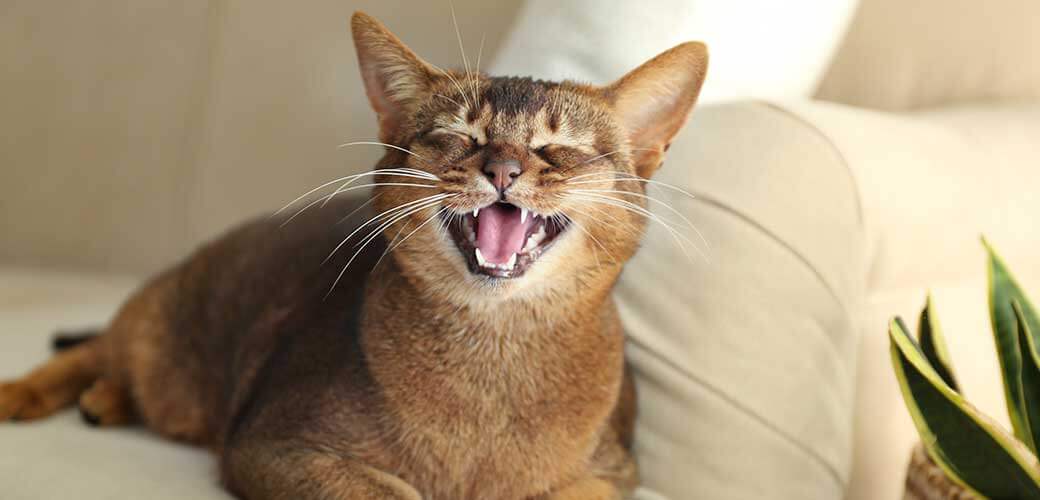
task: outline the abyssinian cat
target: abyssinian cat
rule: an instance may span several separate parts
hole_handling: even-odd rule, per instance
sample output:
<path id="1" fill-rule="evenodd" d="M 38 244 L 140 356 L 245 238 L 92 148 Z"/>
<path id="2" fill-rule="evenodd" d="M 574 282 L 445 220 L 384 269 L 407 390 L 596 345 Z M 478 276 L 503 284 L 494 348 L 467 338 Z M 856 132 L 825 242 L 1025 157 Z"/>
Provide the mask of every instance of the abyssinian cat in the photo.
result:
<path id="1" fill-rule="evenodd" d="M 26 377 L 0 385 L 0 421 L 41 419 L 77 401 L 86 421 L 106 427 L 139 421 L 162 435 L 207 446 L 217 453 L 225 486 L 246 499 L 616 499 L 631 491 L 639 481 L 630 448 L 635 411 L 634 388 L 623 361 L 623 331 L 610 294 L 624 263 L 634 254 L 647 221 L 645 186 L 695 103 L 708 62 L 704 45 L 687 42 L 661 54 L 607 87 L 440 70 L 419 58 L 375 19 L 357 12 L 351 23 L 362 75 L 387 151 L 374 171 L 346 179 L 374 178 L 371 198 L 362 206 L 345 196 L 332 196 L 293 217 L 266 217 L 239 227 L 145 284 L 128 300 L 104 331 L 65 348 Z M 340 223 L 344 215 L 372 204 L 377 215 L 361 225 Z"/>

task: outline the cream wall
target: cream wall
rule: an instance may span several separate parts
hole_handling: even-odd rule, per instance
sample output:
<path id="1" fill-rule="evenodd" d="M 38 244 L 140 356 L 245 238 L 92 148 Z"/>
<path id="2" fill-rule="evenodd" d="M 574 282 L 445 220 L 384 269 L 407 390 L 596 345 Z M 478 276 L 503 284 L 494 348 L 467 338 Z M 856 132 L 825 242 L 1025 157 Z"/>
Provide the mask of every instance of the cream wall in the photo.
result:
<path id="1" fill-rule="evenodd" d="M 273 208 L 322 181 L 372 165 L 380 149 L 363 147 L 336 150 L 339 143 L 374 138 L 374 121 L 359 80 L 347 22 L 353 10 L 364 10 L 383 20 L 420 54 L 442 67 L 461 65 L 447 1 L 314 0 L 309 2 L 161 0 L 66 2 L 54 0 L 6 0 L 0 4 L 0 196 L 0 263 L 89 268 L 103 271 L 149 272 L 177 258 L 201 241 L 245 217 Z M 484 59 L 489 61 L 520 3 L 453 0 L 469 55 L 475 58 L 481 35 L 485 35 Z"/>

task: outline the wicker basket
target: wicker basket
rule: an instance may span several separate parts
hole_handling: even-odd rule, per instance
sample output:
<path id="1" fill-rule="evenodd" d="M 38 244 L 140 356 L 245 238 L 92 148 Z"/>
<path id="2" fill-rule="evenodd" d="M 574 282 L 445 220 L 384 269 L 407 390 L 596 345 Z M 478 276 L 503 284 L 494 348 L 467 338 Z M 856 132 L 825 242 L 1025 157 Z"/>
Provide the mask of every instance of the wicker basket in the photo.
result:
<path id="1" fill-rule="evenodd" d="M 920 444 L 913 451 L 907 472 L 906 485 L 904 500 L 983 500 L 982 497 L 967 491 L 947 478 L 944 472 L 932 461 Z"/>

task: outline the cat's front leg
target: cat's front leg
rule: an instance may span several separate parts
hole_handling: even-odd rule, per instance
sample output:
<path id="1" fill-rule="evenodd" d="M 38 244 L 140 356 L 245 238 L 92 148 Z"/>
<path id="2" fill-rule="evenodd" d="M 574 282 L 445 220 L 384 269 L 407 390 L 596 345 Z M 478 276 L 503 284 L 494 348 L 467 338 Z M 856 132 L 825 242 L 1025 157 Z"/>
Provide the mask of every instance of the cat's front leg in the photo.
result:
<path id="1" fill-rule="evenodd" d="M 287 443 L 257 442 L 244 445 L 237 445 L 225 451 L 224 462 L 225 483 L 235 494 L 247 500 L 422 500 L 420 493 L 400 478 L 348 457 L 339 456 L 330 452 L 320 451 L 299 443 Z"/>

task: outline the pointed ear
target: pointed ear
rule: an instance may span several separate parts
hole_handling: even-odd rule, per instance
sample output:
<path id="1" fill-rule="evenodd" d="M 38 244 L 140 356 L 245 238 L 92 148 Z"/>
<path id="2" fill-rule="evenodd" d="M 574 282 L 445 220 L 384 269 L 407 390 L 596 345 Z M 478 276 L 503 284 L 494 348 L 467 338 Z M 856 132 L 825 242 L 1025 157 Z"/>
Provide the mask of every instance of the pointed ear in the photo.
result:
<path id="1" fill-rule="evenodd" d="M 362 12 L 355 12 L 351 20 L 351 24 L 360 70 L 371 105 L 377 114 L 380 128 L 380 141 L 391 142 L 405 119 L 414 109 L 418 101 L 430 88 L 433 72 L 432 68 L 416 55 L 376 19 Z"/>
<path id="2" fill-rule="evenodd" d="M 684 124 L 697 98 L 706 74 L 708 55 L 706 46 L 698 42 L 686 42 L 660 54 L 629 73 L 608 87 L 605 92 L 613 105 L 615 115 L 627 131 L 637 172 L 642 177 L 649 178 L 662 163 L 664 154 L 671 140 Z"/>

